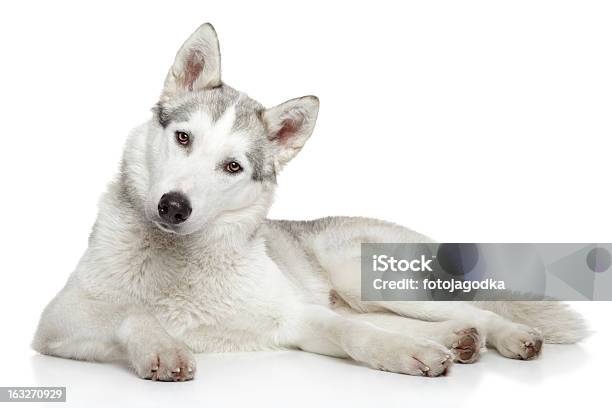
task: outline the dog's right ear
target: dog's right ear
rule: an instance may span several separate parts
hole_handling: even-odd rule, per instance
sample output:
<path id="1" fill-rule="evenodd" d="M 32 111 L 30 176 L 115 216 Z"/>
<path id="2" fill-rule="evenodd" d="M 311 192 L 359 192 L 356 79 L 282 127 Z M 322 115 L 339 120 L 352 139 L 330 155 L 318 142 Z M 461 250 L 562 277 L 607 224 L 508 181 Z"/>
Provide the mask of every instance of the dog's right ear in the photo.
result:
<path id="1" fill-rule="evenodd" d="M 218 39 L 215 30 L 211 24 L 206 23 L 201 26 L 187 39 L 178 52 L 173 65 L 168 72 L 164 85 L 161 100 L 164 101 L 172 98 L 184 93 L 194 91 L 215 87 L 221 85 L 220 53 Z"/>

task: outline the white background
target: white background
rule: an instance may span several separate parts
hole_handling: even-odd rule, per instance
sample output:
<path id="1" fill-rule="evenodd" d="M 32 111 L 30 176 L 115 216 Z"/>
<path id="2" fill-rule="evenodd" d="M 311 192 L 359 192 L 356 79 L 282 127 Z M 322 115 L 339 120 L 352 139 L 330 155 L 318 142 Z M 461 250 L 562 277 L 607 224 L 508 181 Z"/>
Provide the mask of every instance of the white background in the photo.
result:
<path id="1" fill-rule="evenodd" d="M 281 176 L 272 218 L 308 219 L 328 215 L 364 215 L 392 220 L 447 242 L 612 242 L 610 167 L 612 128 L 612 10 L 609 3 L 589 1 L 480 1 L 270 2 L 262 0 L 237 4 L 228 1 L 118 2 L 11 2 L 0 5 L 0 127 L 2 134 L 0 153 L 1 201 L 0 386 L 67 385 L 70 404 L 83 407 L 89 399 L 102 405 L 159 406 L 193 406 L 196 402 L 251 405 L 452 406 L 575 406 L 592 397 L 601 404 L 609 379 L 612 304 L 578 304 L 597 333 L 580 346 L 548 346 L 542 359 L 534 362 L 509 361 L 490 352 L 476 365 L 456 367 L 449 378 L 425 379 L 377 372 L 348 362 L 296 352 L 200 356 L 198 379 L 181 385 L 144 382 L 120 367 L 40 357 L 28 348 L 41 309 L 62 286 L 87 244 L 87 236 L 95 219 L 97 199 L 117 170 L 124 139 L 130 128 L 147 119 L 179 44 L 204 20 L 214 23 L 221 41 L 224 80 L 268 106 L 306 94 L 316 94 L 322 103 L 315 135 Z"/>

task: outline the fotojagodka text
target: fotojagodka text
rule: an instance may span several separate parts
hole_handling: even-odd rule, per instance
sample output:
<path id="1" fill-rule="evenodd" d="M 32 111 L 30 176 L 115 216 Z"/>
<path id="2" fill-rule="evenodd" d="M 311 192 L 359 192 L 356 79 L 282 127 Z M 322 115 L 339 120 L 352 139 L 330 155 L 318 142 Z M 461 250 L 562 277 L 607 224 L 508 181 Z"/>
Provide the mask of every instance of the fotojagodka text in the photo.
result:
<path id="1" fill-rule="evenodd" d="M 506 289 L 506 283 L 502 280 L 497 280 L 490 278 L 482 280 L 474 280 L 430 278 L 411 278 L 389 279 L 377 278 L 372 281 L 372 287 L 376 290 L 442 290 L 451 293 L 458 291 L 468 293 L 474 290 L 489 290 L 494 291 L 498 290 L 502 291 Z M 434 272 L 432 265 L 436 257 L 435 255 L 428 259 L 424 254 L 416 259 L 396 259 L 395 257 L 386 255 L 372 255 L 372 270 L 375 272 L 400 272 L 404 273 L 413 272 Z"/>

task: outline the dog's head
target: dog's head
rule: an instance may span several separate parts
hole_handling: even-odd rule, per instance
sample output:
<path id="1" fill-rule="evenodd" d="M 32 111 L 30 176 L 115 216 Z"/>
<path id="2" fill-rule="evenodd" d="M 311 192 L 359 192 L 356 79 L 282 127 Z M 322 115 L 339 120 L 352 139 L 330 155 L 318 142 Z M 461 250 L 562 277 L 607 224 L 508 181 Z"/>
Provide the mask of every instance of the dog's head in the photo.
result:
<path id="1" fill-rule="evenodd" d="M 270 205 L 278 171 L 300 150 L 313 131 L 318 111 L 318 99 L 313 96 L 298 98 L 268 109 L 246 95 L 227 86 L 221 80 L 219 43 L 214 29 L 210 24 L 204 24 L 190 36 L 177 53 L 175 61 L 166 78 L 161 98 L 154 110 L 155 118 L 146 142 L 146 185 L 142 185 L 146 217 L 163 230 L 179 234 L 187 234 L 204 229 L 232 224 L 250 223 L 264 217 Z"/>

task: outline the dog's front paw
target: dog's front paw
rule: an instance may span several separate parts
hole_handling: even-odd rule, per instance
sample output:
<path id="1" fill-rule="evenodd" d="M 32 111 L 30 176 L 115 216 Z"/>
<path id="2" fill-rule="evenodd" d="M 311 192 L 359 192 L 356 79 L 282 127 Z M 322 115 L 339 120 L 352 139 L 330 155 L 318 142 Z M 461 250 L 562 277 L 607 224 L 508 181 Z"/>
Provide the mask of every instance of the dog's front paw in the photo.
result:
<path id="1" fill-rule="evenodd" d="M 447 375 L 453 363 L 453 355 L 447 348 L 433 341 L 428 341 L 423 344 L 415 347 L 410 356 L 413 361 L 409 362 L 409 366 L 413 368 L 413 362 L 417 361 L 417 375 L 421 375 L 429 377 L 435 377 L 443 375 Z"/>
<path id="2" fill-rule="evenodd" d="M 130 352 L 130 361 L 138 376 L 145 379 L 164 381 L 186 381 L 194 378 L 196 364 L 193 354 L 182 344 L 177 341 L 168 341 L 166 342 L 155 342 L 138 347 L 134 347 Z"/>
<path id="3" fill-rule="evenodd" d="M 404 374 L 421 376 L 434 377 L 447 374 L 453 362 L 453 356 L 447 348 L 435 342 L 426 340 L 420 340 L 416 341 L 410 338 L 405 339 L 399 336 L 385 343 L 367 362 L 373 367 L 381 370 Z"/>
<path id="4" fill-rule="evenodd" d="M 512 326 L 504 330 L 496 336 L 497 340 L 495 345 L 500 354 L 509 358 L 524 360 L 531 360 L 537 358 L 541 351 L 543 343 L 543 335 L 537 330 L 521 324 L 513 324 Z"/>

